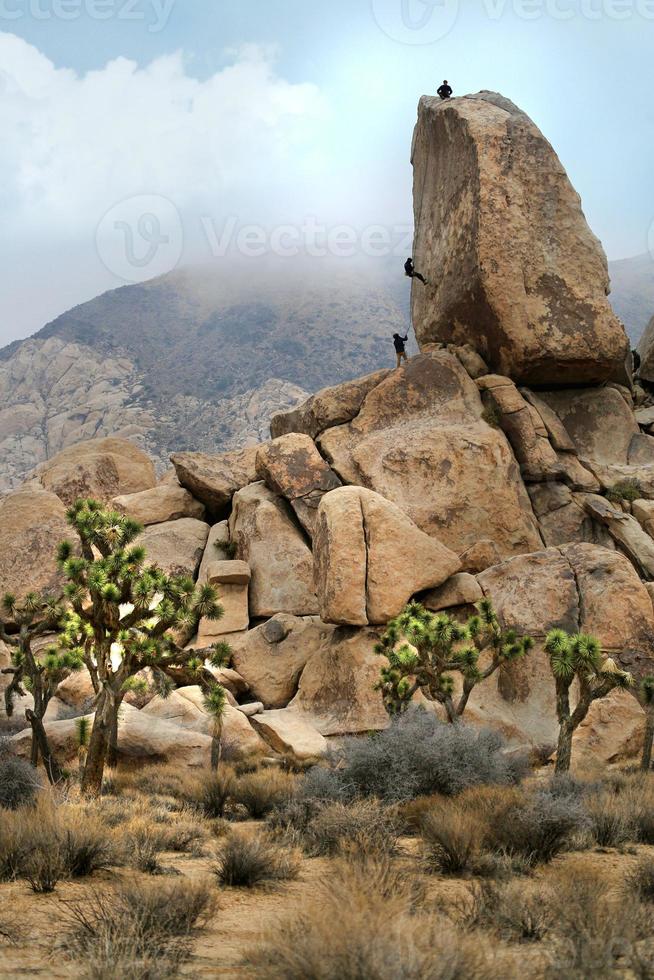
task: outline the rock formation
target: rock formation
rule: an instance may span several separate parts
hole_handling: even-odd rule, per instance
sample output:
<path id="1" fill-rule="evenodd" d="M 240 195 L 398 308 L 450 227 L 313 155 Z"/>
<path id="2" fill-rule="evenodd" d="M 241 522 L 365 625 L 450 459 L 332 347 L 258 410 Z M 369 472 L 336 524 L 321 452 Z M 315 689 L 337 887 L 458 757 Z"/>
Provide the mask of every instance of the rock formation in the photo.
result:
<path id="1" fill-rule="evenodd" d="M 551 627 L 596 634 L 606 652 L 638 679 L 654 670 L 654 408 L 624 374 L 625 335 L 605 301 L 608 285 L 603 252 L 585 224 L 578 199 L 553 151 L 526 116 L 501 97 L 484 94 L 442 105 L 422 99 L 414 148 L 416 183 L 416 264 L 435 285 L 414 284 L 414 318 L 422 352 L 396 371 L 381 371 L 325 389 L 271 420 L 271 439 L 230 453 L 182 452 L 172 455 L 174 469 L 157 485 L 151 463 L 141 450 L 118 438 L 79 444 L 47 462 L 25 486 L 0 502 L 0 587 L 24 593 L 57 586 L 54 546 L 66 535 L 65 508 L 78 493 L 93 494 L 146 525 L 139 539 L 160 567 L 215 584 L 226 610 L 223 620 L 202 622 L 190 648 L 203 649 L 221 639 L 231 645 L 230 665 L 214 673 L 229 693 L 224 742 L 231 756 L 282 755 L 310 761 L 328 753 L 330 739 L 382 729 L 389 723 L 376 682 L 380 665 L 373 649 L 384 626 L 414 597 L 431 609 L 465 618 L 482 596 L 492 599 L 503 626 L 536 639 L 530 657 L 503 669 L 473 691 L 466 714 L 470 721 L 500 729 L 515 746 L 532 746 L 547 755 L 556 735 L 555 692 L 543 641 Z M 124 757 L 207 765 L 212 725 L 193 680 L 182 676 L 169 700 L 158 697 L 153 685 L 123 708 L 118 745 Z M 643 712 L 633 697 L 622 692 L 595 707 L 575 736 L 580 760 L 625 761 L 638 751 Z M 66 714 L 92 711 L 90 678 L 80 674 L 62 686 L 45 723 L 66 760 L 74 753 L 74 723 Z M 24 752 L 29 734 L 18 733 L 15 743 Z"/>
<path id="2" fill-rule="evenodd" d="M 555 152 L 531 120 L 510 101 L 494 93 L 484 92 L 443 102 L 436 98 L 421 98 L 412 151 L 414 170 L 415 266 L 430 282 L 427 287 L 414 280 L 412 295 L 413 323 L 420 346 L 435 341 L 471 342 L 493 370 L 529 385 L 600 383 L 607 380 L 624 381 L 628 344 L 626 334 L 608 304 L 609 280 L 606 258 L 600 244 L 587 226 L 578 198 Z"/>

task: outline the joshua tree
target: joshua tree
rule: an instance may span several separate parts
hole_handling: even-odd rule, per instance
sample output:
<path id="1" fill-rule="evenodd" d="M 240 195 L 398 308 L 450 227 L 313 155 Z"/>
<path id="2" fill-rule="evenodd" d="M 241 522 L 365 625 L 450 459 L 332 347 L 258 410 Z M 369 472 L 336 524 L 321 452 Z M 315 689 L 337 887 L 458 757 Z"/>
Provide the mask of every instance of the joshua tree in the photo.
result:
<path id="1" fill-rule="evenodd" d="M 654 737 L 654 676 L 649 675 L 643 678 L 637 690 L 636 696 L 644 710 L 646 718 L 643 751 L 641 759 L 641 769 L 646 772 L 650 771 L 652 756 L 652 748 Z"/>
<path id="2" fill-rule="evenodd" d="M 136 675 L 147 667 L 165 692 L 171 685 L 165 671 L 174 666 L 184 665 L 200 672 L 205 661 L 194 650 L 181 650 L 176 638 L 196 626 L 200 617 L 219 618 L 223 614 L 215 590 L 209 584 L 197 587 L 188 576 L 170 577 L 155 565 L 146 564 L 144 548 L 133 543 L 142 528 L 135 521 L 103 508 L 96 501 L 84 500 L 76 503 L 68 512 L 68 521 L 78 535 L 81 545 L 81 555 L 76 555 L 70 542 L 63 542 L 58 549 L 58 561 L 68 581 L 64 591 L 70 607 L 62 619 L 61 645 L 76 658 L 81 658 L 89 671 L 96 695 L 95 713 L 82 780 L 82 791 L 88 795 L 99 795 L 107 755 L 116 732 L 120 706 Z M 219 664 L 223 662 L 223 652 L 216 655 Z"/>
<path id="3" fill-rule="evenodd" d="M 76 722 L 76 726 L 78 746 L 78 768 L 80 784 L 82 780 L 88 754 L 88 749 L 90 729 L 90 724 L 87 717 L 79 717 Z"/>
<path id="4" fill-rule="evenodd" d="M 38 654 L 34 649 L 34 642 L 40 637 L 56 629 L 64 613 L 64 608 L 60 600 L 31 593 L 19 602 L 14 595 L 5 595 L 2 605 L 17 627 L 18 633 L 8 633 L 4 625 L 0 622 L 0 637 L 11 649 L 11 666 L 2 671 L 11 675 L 11 680 L 5 691 L 6 715 L 12 716 L 15 697 L 31 693 L 34 701 L 33 707 L 24 712 L 32 730 L 31 763 L 36 767 L 41 756 L 49 780 L 52 784 L 61 780 L 61 770 L 50 749 L 43 721 L 47 708 L 59 685 L 70 673 L 84 667 L 80 652 L 50 645 Z"/>
<path id="5" fill-rule="evenodd" d="M 586 717 L 593 702 L 606 696 L 615 688 L 629 688 L 633 682 L 632 676 L 618 667 L 614 661 L 603 654 L 598 640 L 593 636 L 582 634 L 570 635 L 560 629 L 554 629 L 548 634 L 545 644 L 556 686 L 557 714 L 559 725 L 559 732 L 555 772 L 568 772 L 571 762 L 573 733 Z M 575 679 L 579 686 L 579 695 L 575 708 L 571 707 L 570 690 Z"/>
<path id="6" fill-rule="evenodd" d="M 374 650 L 388 659 L 388 665 L 383 667 L 377 689 L 381 690 L 387 711 L 392 715 L 405 712 L 417 690 L 421 690 L 428 699 L 443 704 L 450 723 L 456 723 L 462 716 L 474 687 L 492 675 L 503 665 L 511 663 L 527 655 L 534 644 L 530 637 L 519 638 L 513 630 L 503 631 L 491 602 L 483 599 L 477 606 L 478 613 L 470 617 L 464 625 L 445 612 L 433 614 L 416 602 L 410 603 L 401 615 L 391 622 Z M 455 704 L 453 672 L 461 674 L 463 681 L 462 691 Z M 488 651 L 489 659 L 484 667 L 480 667 L 480 653 Z"/>
<path id="7" fill-rule="evenodd" d="M 224 715 L 227 702 L 226 691 L 221 685 L 215 683 L 205 689 L 203 699 L 205 709 L 213 720 L 211 756 L 211 769 L 216 772 L 220 763 L 222 752 L 222 735 Z"/>

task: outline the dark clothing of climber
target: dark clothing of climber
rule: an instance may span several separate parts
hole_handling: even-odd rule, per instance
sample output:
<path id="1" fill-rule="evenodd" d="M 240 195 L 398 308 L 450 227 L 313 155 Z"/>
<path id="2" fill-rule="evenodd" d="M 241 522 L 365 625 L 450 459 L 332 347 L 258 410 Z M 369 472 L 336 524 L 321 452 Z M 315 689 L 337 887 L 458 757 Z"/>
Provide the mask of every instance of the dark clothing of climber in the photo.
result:
<path id="1" fill-rule="evenodd" d="M 419 273 L 415 271 L 413 264 L 412 258 L 408 258 L 404 266 L 405 270 L 405 275 L 410 278 L 415 278 L 419 280 L 426 285 L 427 283 L 426 279 Z"/>
<path id="2" fill-rule="evenodd" d="M 453 90 L 446 80 L 442 84 L 437 91 L 438 96 L 443 100 L 449 99 L 453 95 Z"/>
<path id="3" fill-rule="evenodd" d="M 405 350 L 405 344 L 408 340 L 408 334 L 403 337 L 397 333 L 393 335 L 393 340 L 396 353 L 397 364 L 397 368 L 400 367 L 402 360 L 407 361 L 407 356 Z"/>

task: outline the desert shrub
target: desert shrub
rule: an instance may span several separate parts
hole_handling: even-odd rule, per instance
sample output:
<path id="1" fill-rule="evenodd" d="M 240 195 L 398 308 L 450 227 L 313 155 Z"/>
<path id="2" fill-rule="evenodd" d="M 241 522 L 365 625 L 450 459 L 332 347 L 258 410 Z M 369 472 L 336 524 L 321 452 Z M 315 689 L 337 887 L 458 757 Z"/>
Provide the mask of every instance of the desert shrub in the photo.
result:
<path id="1" fill-rule="evenodd" d="M 31 850 L 26 852 L 21 869 L 21 877 L 25 878 L 34 892 L 45 894 L 53 892 L 61 878 L 65 875 L 65 870 L 59 838 L 54 835 L 42 834 Z"/>
<path id="2" fill-rule="evenodd" d="M 0 739 L 0 807 L 13 810 L 33 804 L 38 793 L 42 787 L 37 771 L 26 761 L 14 755 L 6 744 L 4 739 Z"/>
<path id="3" fill-rule="evenodd" d="M 546 889 L 529 881 L 519 880 L 510 880 L 506 882 L 483 881 L 474 888 L 472 907 L 465 910 L 467 928 L 481 928 L 493 933 L 503 940 L 513 942 L 536 942 L 542 940 L 551 931 L 553 919 L 551 907 L 552 896 Z"/>
<path id="4" fill-rule="evenodd" d="M 352 854 L 395 853 L 402 824 L 395 810 L 381 805 L 375 800 L 360 800 L 348 805 L 337 802 L 321 807 L 305 827 L 302 844 L 311 856 L 332 855 L 345 852 Z"/>
<path id="5" fill-rule="evenodd" d="M 518 781 L 522 773 L 519 763 L 503 754 L 504 742 L 498 734 L 485 730 L 478 730 L 461 725 L 446 725 L 425 711 L 415 710 L 394 719 L 387 730 L 365 738 L 347 738 L 342 747 L 343 767 L 320 773 L 318 786 L 312 773 L 306 779 L 302 793 L 316 795 L 321 790 L 322 798 L 351 799 L 361 796 L 372 796 L 387 802 L 402 802 L 419 796 L 439 793 L 449 796 L 458 794 L 468 787 L 481 784 L 511 784 Z"/>
<path id="6" fill-rule="evenodd" d="M 85 962 L 85 976 L 99 980 L 150 980 L 177 976 L 181 964 L 191 954 L 190 940 L 196 927 L 208 919 L 214 907 L 213 891 L 207 881 L 192 882 L 183 879 L 157 884 L 132 882 L 121 885 L 115 893 L 97 895 L 89 901 L 71 906 L 70 927 L 61 947 L 71 958 Z"/>
<path id="7" fill-rule="evenodd" d="M 428 867 L 444 874 L 458 874 L 468 870 L 479 852 L 484 835 L 484 826 L 480 824 L 479 818 L 453 801 L 444 801 L 424 817 L 421 823 L 421 833 L 425 845 L 426 861 Z"/>
<path id="8" fill-rule="evenodd" d="M 149 854 L 167 851 L 200 854 L 209 836 L 207 828 L 191 810 L 171 813 L 156 807 L 152 807 L 144 812 L 135 814 L 121 829 L 121 836 L 125 843 L 127 855 L 132 852 L 140 858 Z"/>
<path id="9" fill-rule="evenodd" d="M 266 768 L 239 776 L 234 782 L 231 791 L 231 797 L 232 801 L 245 807 L 250 817 L 254 819 L 261 819 L 271 812 L 275 807 L 292 798 L 295 792 L 297 780 L 294 775 L 274 768 Z"/>
<path id="10" fill-rule="evenodd" d="M 409 980 L 463 980 L 467 978 L 486 980 L 500 976 L 509 980 L 518 975 L 510 959 L 482 937 L 465 935 L 456 931 L 449 920 L 420 912 L 416 905 L 412 877 L 397 872 L 386 859 L 379 863 L 335 862 L 329 875 L 319 882 L 308 901 L 290 917 L 267 931 L 262 942 L 249 953 L 245 964 L 262 980 Z"/>
<path id="11" fill-rule="evenodd" d="M 639 777 L 632 781 L 630 786 L 624 792 L 624 804 L 628 808 L 629 816 L 632 826 L 635 839 L 644 844 L 654 844 L 654 787 L 651 783 L 649 778 L 643 779 Z"/>
<path id="12" fill-rule="evenodd" d="M 81 807 L 71 807 L 62 808 L 59 818 L 58 838 L 63 866 L 67 877 L 86 877 L 97 871 L 106 869 L 121 862 L 121 857 L 117 843 L 106 827 L 96 815 L 86 812 Z"/>
<path id="13" fill-rule="evenodd" d="M 617 977 L 627 975 L 646 977 L 651 975 L 652 962 L 643 970 L 648 951 L 640 945 L 651 936 L 650 914 L 636 900 L 624 903 L 624 896 L 611 892 L 612 876 L 574 861 L 557 871 L 550 880 L 552 897 L 550 908 L 553 917 L 552 930 L 555 941 L 553 945 L 554 957 L 547 977 L 563 976 L 575 978 L 598 977 Z"/>
<path id="14" fill-rule="evenodd" d="M 612 795 L 605 793 L 594 793 L 585 799 L 584 808 L 588 818 L 589 832 L 594 843 L 602 847 L 615 847 L 633 839 L 636 833 L 631 809 L 628 798 L 624 794 Z"/>
<path id="15" fill-rule="evenodd" d="M 251 888 L 258 885 L 274 883 L 295 878 L 299 875 L 300 864 L 298 856 L 294 851 L 281 847 L 272 840 L 264 836 L 255 837 L 240 833 L 232 833 L 225 842 L 219 853 L 213 871 L 222 886 Z"/>
<path id="16" fill-rule="evenodd" d="M 222 818 L 225 814 L 226 807 L 235 786 L 236 774 L 232 768 L 222 764 L 217 771 L 208 774 L 197 784 L 193 797 L 193 801 L 208 818 Z"/>
<path id="17" fill-rule="evenodd" d="M 568 797 L 554 796 L 546 790 L 541 790 L 520 799 L 497 805 L 488 816 L 486 841 L 494 849 L 510 855 L 519 855 L 532 864 L 549 862 L 569 844 L 574 835 L 585 826 L 586 817 L 581 806 Z"/>
<path id="18" fill-rule="evenodd" d="M 617 482 L 610 488 L 606 492 L 606 497 L 610 502 L 619 503 L 623 501 L 628 502 L 632 502 L 642 498 L 643 494 L 642 486 L 638 480 L 633 478 L 628 478 Z"/>
<path id="19" fill-rule="evenodd" d="M 627 876 L 625 882 L 628 892 L 636 896 L 638 900 L 649 903 L 654 903 L 654 858 L 648 855 L 640 858 L 635 867 Z"/>

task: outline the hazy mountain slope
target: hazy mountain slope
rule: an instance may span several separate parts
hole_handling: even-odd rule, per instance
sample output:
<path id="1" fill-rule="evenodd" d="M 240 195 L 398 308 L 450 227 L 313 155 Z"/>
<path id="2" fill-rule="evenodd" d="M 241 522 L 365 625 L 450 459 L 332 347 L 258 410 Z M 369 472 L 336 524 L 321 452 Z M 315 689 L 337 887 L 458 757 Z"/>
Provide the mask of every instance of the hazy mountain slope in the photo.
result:
<path id="1" fill-rule="evenodd" d="M 27 341 L 15 343 L 0 352 L 0 492 L 15 487 L 36 464 L 77 440 L 118 433 L 138 441 L 164 465 L 170 452 L 186 448 L 214 450 L 231 448 L 265 438 L 270 416 L 306 397 L 306 393 L 393 363 L 392 333 L 408 326 L 408 283 L 394 266 L 370 267 L 324 261 L 315 264 L 280 260 L 275 264 L 247 260 L 239 267 L 190 268 L 147 283 L 111 291 L 62 315 Z"/>
<path id="2" fill-rule="evenodd" d="M 654 314 L 654 258 L 647 252 L 643 255 L 610 263 L 610 270 L 612 289 L 610 299 L 614 309 L 624 322 L 633 345 L 637 344 L 648 322 Z"/>

